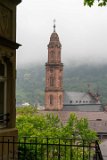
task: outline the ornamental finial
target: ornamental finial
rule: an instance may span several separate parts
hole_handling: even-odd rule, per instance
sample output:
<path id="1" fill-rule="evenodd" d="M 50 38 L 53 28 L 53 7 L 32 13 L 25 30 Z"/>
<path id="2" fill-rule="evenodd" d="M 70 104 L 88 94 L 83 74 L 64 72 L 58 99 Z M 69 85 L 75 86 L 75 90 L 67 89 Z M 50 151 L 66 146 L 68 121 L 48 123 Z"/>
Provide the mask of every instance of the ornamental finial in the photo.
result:
<path id="1" fill-rule="evenodd" d="M 54 18 L 53 22 L 54 26 L 53 24 L 53 30 L 55 33 L 56 24 L 55 26 L 56 20 Z"/>

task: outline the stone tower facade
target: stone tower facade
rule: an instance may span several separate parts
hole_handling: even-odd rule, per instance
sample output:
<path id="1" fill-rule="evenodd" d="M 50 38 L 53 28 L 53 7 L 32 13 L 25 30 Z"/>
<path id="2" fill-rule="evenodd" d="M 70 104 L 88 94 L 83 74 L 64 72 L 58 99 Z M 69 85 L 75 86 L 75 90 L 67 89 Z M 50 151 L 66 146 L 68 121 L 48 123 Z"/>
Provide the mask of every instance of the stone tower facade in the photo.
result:
<path id="1" fill-rule="evenodd" d="M 59 37 L 55 30 L 55 26 L 56 27 L 54 24 L 53 28 L 54 28 L 53 32 L 50 37 L 50 40 L 48 46 L 48 61 L 45 66 L 46 66 L 46 80 L 45 97 L 45 110 L 62 110 L 63 106 L 63 102 L 64 98 L 63 93 L 63 64 L 61 62 L 61 44 L 59 40 Z"/>

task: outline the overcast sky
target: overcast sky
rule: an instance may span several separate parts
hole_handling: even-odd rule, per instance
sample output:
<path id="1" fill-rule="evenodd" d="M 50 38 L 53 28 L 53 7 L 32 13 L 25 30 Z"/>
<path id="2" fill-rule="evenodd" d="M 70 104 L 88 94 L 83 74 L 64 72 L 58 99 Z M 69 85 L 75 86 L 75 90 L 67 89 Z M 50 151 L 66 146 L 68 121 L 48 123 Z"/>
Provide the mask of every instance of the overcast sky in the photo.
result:
<path id="1" fill-rule="evenodd" d="M 49 41 L 50 36 L 53 31 L 53 19 L 56 19 L 56 32 L 58 33 L 62 47 L 62 62 L 66 64 L 86 63 L 90 62 L 91 63 L 95 63 L 99 64 L 103 63 L 107 63 L 107 8 L 102 6 L 102 8 L 95 6 L 90 8 L 83 6 L 83 0 L 24 0 L 17 8 L 17 42 L 23 45 L 17 51 L 17 65 L 19 66 L 23 64 L 31 63 L 38 63 L 45 64 L 47 61 L 47 45 Z"/>

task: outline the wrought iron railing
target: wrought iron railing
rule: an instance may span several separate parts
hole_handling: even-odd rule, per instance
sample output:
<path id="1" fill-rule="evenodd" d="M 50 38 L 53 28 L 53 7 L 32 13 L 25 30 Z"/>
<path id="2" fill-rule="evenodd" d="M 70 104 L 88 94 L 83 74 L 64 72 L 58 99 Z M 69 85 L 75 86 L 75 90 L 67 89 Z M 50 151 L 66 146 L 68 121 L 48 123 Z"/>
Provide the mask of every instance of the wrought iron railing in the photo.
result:
<path id="1" fill-rule="evenodd" d="M 0 114 L 0 123 L 1 127 L 2 125 L 6 125 L 6 127 L 9 121 L 9 113 L 5 114 Z"/>
<path id="2" fill-rule="evenodd" d="M 70 139 L 54 138 L 28 137 L 26 137 L 19 139 L 16 137 L 0 137 L 0 160 L 103 160 L 103 158 L 100 150 L 99 145 L 97 141 L 93 141 Z"/>

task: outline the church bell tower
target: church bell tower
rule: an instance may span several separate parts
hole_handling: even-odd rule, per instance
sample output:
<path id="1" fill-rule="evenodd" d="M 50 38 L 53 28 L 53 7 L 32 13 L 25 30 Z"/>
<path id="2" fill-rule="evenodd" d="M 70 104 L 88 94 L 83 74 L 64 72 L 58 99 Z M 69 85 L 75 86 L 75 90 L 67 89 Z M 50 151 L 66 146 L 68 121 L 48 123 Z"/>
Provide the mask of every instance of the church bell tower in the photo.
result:
<path id="1" fill-rule="evenodd" d="M 45 66 L 46 66 L 46 79 L 45 96 L 45 110 L 62 110 L 63 108 L 63 99 L 64 101 L 63 92 L 63 86 L 62 82 L 63 78 L 63 64 L 61 62 L 61 44 L 59 40 L 59 37 L 55 30 L 56 26 L 55 25 L 55 20 L 54 22 L 53 29 L 53 33 L 51 34 L 50 39 L 48 46 L 48 61 Z"/>

